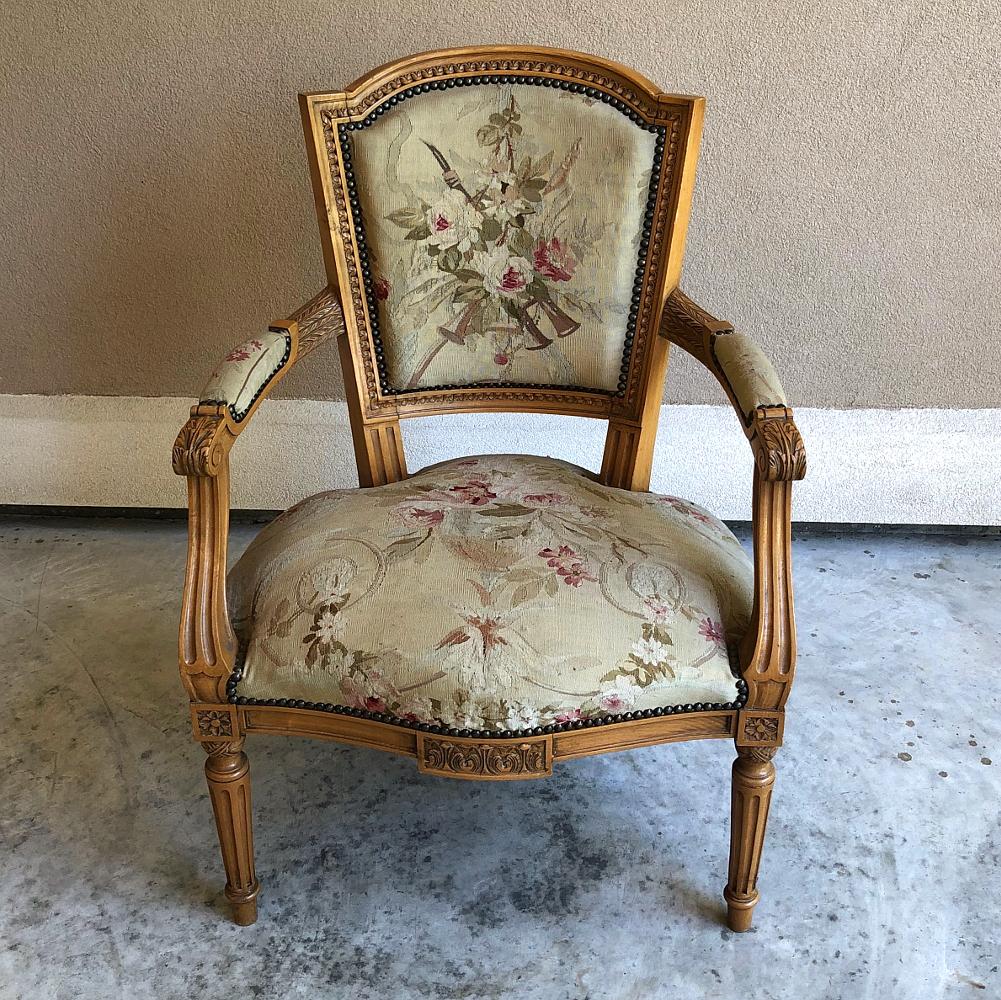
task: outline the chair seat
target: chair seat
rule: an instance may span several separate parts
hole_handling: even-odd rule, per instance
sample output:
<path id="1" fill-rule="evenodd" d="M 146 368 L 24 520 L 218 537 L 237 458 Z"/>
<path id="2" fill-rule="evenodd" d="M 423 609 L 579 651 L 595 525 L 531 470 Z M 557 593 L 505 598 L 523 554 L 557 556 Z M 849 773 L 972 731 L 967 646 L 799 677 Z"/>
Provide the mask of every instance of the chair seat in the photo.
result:
<path id="1" fill-rule="evenodd" d="M 733 534 L 715 517 L 683 499 L 604 487 L 587 471 L 559 460 L 525 456 L 484 456 L 447 461 L 388 486 L 321 493 L 286 511 L 262 531 L 229 574 L 230 608 L 245 660 L 236 695 L 256 701 L 284 700 L 348 707 L 413 723 L 499 733 L 674 706 L 698 709 L 731 705 L 739 696 L 727 649 L 747 628 L 752 602 L 752 564 Z"/>

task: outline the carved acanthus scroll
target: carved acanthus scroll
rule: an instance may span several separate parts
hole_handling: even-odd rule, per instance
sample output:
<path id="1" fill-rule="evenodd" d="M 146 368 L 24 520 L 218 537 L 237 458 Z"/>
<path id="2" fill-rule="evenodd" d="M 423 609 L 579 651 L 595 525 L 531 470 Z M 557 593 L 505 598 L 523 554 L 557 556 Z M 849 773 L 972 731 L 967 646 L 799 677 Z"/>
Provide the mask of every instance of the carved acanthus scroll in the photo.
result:
<path id="1" fill-rule="evenodd" d="M 194 476 L 215 476 L 225 460 L 226 448 L 222 440 L 222 432 L 225 424 L 224 417 L 217 415 L 194 414 L 181 429 L 175 441 L 172 452 L 172 466 L 177 475 Z"/>
<path id="2" fill-rule="evenodd" d="M 802 480 L 806 474 L 806 453 L 802 438 L 792 418 L 792 410 L 783 406 L 759 408 L 754 412 L 752 446 L 755 452 L 756 463 L 763 479 L 772 482 Z"/>
<path id="3" fill-rule="evenodd" d="M 418 766 L 422 772 L 460 778 L 499 779 L 516 779 L 547 776 L 552 773 L 552 737 L 483 742 L 466 739 L 446 739 L 418 733 Z"/>

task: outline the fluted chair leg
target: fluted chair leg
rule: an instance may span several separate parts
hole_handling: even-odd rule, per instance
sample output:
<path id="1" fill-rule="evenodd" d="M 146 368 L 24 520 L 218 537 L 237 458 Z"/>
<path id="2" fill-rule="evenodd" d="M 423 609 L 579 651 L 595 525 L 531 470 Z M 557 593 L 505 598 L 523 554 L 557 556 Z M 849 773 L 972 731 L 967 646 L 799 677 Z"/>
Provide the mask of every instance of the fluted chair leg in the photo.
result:
<path id="1" fill-rule="evenodd" d="M 746 932 L 751 926 L 753 910 L 760 897 L 756 887 L 775 772 L 771 759 L 775 752 L 775 748 L 738 748 L 738 755 L 732 766 L 731 837 L 728 882 L 723 893 L 727 904 L 727 925 L 735 932 Z"/>
<path id="2" fill-rule="evenodd" d="M 205 768 L 227 880 L 225 894 L 232 905 L 234 920 L 239 925 L 251 925 L 257 920 L 257 899 L 259 888 L 254 865 L 249 762 L 240 742 L 220 744 L 204 744 L 209 754 Z"/>

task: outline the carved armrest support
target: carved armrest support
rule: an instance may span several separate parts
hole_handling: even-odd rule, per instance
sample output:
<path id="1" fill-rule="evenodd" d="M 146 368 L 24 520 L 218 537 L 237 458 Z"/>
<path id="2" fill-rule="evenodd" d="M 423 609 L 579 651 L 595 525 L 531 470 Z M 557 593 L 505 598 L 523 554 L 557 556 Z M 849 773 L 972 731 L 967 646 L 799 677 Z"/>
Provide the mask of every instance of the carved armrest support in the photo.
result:
<path id="1" fill-rule="evenodd" d="M 739 656 L 741 675 L 748 685 L 747 709 L 781 711 L 790 692 L 796 661 L 796 642 L 791 559 L 791 501 L 793 481 L 802 479 L 806 472 L 806 457 L 802 439 L 787 406 L 755 408 L 749 436 L 755 457 L 752 522 L 753 526 L 754 596 L 751 624 L 740 645 Z"/>
<path id="2" fill-rule="evenodd" d="M 711 337 L 719 333 L 732 333 L 734 328 L 726 321 L 715 318 L 686 295 L 677 287 L 666 300 L 660 326 L 660 335 L 681 347 L 706 366 L 712 368 Z"/>
<path id="3" fill-rule="evenodd" d="M 666 300 L 659 334 L 686 350 L 711 371 L 723 387 L 738 414 L 755 456 L 753 495 L 754 599 L 751 624 L 739 647 L 740 674 L 749 686 L 738 745 L 775 744 L 781 741 L 781 712 L 791 686 L 795 666 L 796 644 L 791 571 L 791 484 L 806 474 L 806 451 L 774 368 L 751 338 L 735 332 L 731 324 L 712 316 L 677 289 Z"/>
<path id="4" fill-rule="evenodd" d="M 181 679 L 192 701 L 212 704 L 226 701 L 225 683 L 235 664 L 237 642 L 231 626 L 226 599 L 226 581 L 229 510 L 229 454 L 235 440 L 262 400 L 295 363 L 324 341 L 343 332 L 344 324 L 339 301 L 333 290 L 327 288 L 290 317 L 273 325 L 267 333 L 234 349 L 216 370 L 174 442 L 171 461 L 175 472 L 188 478 L 189 540 L 179 639 L 179 662 Z"/>

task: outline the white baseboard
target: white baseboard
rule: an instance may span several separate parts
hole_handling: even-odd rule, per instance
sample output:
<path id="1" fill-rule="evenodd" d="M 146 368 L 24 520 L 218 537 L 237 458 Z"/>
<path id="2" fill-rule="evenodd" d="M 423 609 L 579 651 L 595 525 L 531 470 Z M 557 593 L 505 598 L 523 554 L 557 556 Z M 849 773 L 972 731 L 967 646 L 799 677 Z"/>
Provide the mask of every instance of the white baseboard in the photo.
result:
<path id="1" fill-rule="evenodd" d="M 808 449 L 808 478 L 793 490 L 796 520 L 823 522 L 998 525 L 1001 519 L 1001 410 L 829 410 L 800 408 L 795 415 Z M 0 504 L 130 507 L 183 507 L 186 503 L 184 483 L 170 471 L 170 447 L 192 401 L 178 397 L 0 396 Z M 357 485 L 345 403 L 268 399 L 240 439 L 233 453 L 233 507 L 280 510 L 305 496 L 326 489 Z M 731 410 L 724 406 L 665 406 L 657 445 L 652 489 L 696 499 L 728 520 L 750 518 L 751 453 Z M 403 424 L 410 469 L 454 456 L 481 453 L 530 453 L 564 458 L 596 470 L 600 465 L 605 422 L 586 419 L 517 414 L 425 418 Z"/>

